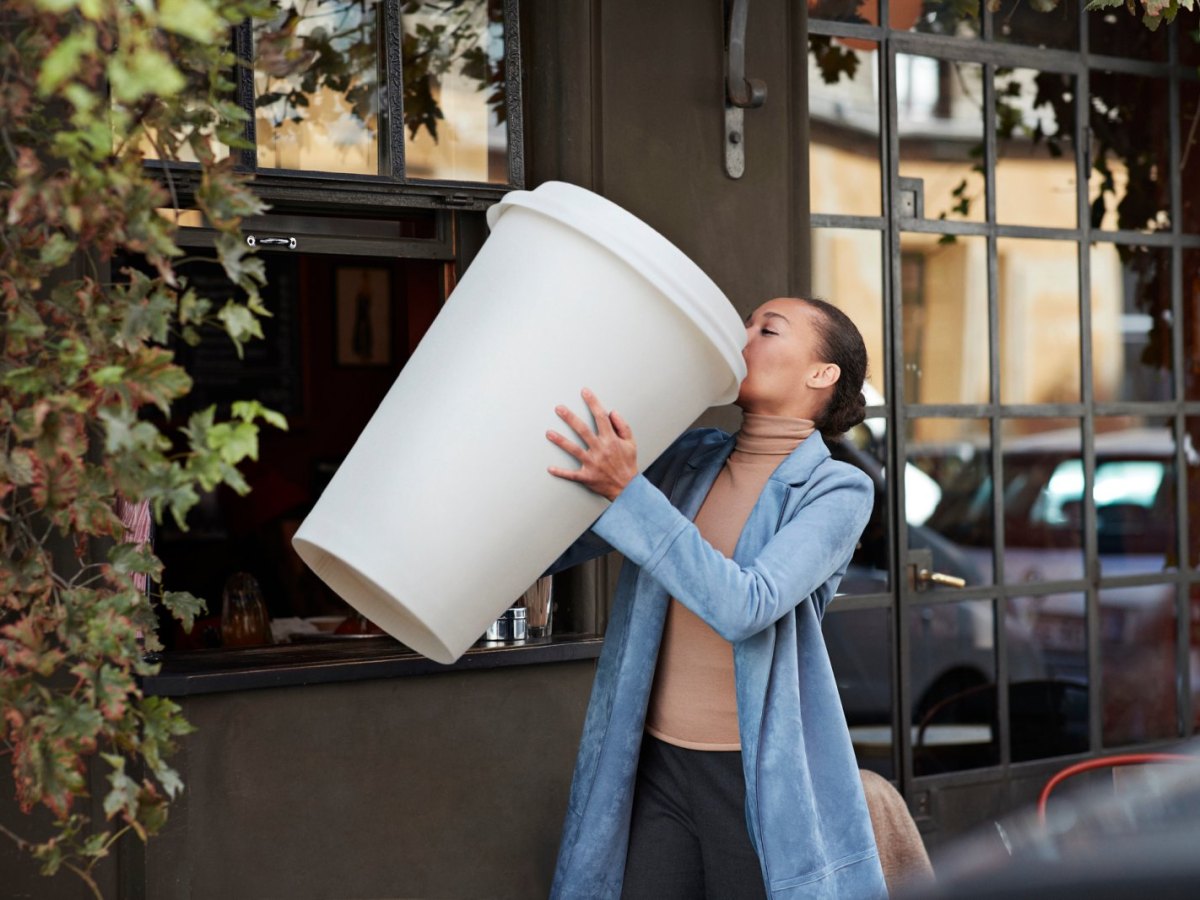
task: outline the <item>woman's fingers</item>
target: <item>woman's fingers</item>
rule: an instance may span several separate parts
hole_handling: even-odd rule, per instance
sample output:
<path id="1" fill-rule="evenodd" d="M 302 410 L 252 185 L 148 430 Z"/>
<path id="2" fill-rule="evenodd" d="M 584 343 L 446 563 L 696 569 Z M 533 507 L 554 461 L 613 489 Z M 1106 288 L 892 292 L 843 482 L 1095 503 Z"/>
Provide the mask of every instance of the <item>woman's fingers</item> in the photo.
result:
<path id="1" fill-rule="evenodd" d="M 585 450 L 556 431 L 548 430 L 546 434 L 547 438 L 558 447 L 566 452 L 577 460 L 583 462 L 585 455 Z"/>
<path id="2" fill-rule="evenodd" d="M 585 422 L 567 406 L 558 406 L 554 412 L 573 430 L 586 447 L 591 448 L 597 441 L 597 436 Z"/>
<path id="3" fill-rule="evenodd" d="M 628 422 L 615 410 L 608 414 L 615 434 L 622 440 L 631 440 L 633 436 L 632 429 Z"/>
<path id="4" fill-rule="evenodd" d="M 591 412 L 595 421 L 597 434 L 613 433 L 608 414 L 594 393 L 589 388 L 584 388 L 581 392 L 581 396 Z"/>

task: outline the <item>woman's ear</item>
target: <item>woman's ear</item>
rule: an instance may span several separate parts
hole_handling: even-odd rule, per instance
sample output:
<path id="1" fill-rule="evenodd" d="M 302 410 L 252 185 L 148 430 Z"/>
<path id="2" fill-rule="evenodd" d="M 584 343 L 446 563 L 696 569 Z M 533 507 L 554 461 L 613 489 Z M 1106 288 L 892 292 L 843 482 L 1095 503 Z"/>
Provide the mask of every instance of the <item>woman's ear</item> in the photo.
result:
<path id="1" fill-rule="evenodd" d="M 839 380 L 841 372 L 840 368 L 837 364 L 829 363 L 823 363 L 811 370 L 806 384 L 812 389 L 823 389 L 831 387 Z"/>

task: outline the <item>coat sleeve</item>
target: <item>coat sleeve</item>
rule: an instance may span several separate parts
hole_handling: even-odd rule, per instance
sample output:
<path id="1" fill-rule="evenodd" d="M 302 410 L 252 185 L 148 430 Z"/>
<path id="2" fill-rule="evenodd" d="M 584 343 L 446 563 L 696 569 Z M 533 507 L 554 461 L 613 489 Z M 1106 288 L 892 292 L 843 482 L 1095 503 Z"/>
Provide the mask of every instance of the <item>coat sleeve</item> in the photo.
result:
<path id="1" fill-rule="evenodd" d="M 728 641 L 740 641 L 760 631 L 806 599 L 846 565 L 867 522 L 875 497 L 869 478 L 853 467 L 836 465 L 825 474 L 816 475 L 800 508 L 764 547 L 752 563 L 743 567 L 710 545 L 691 521 L 676 510 L 662 493 L 643 477 L 634 478 L 593 527 L 593 531 L 629 558 Z"/>

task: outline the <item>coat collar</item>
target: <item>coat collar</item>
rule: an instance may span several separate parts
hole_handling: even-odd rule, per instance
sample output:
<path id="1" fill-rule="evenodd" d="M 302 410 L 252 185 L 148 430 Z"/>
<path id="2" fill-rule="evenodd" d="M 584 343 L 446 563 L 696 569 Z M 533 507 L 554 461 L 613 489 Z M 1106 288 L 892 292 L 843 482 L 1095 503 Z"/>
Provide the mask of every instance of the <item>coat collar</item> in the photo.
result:
<path id="1" fill-rule="evenodd" d="M 795 486 L 806 482 L 816 467 L 831 455 L 820 432 L 814 432 L 775 469 L 769 480 L 776 481 Z M 719 468 L 733 451 L 736 436 L 731 434 L 721 441 L 698 447 L 687 461 L 688 468 L 702 470 L 711 466 Z"/>

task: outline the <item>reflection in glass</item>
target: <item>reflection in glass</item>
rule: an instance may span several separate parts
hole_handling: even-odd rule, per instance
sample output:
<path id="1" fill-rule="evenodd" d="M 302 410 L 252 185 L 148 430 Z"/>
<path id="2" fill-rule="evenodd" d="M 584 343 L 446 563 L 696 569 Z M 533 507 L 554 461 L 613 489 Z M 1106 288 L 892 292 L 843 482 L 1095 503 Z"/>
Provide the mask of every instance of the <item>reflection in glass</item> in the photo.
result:
<path id="1" fill-rule="evenodd" d="M 922 775 L 986 766 L 998 763 L 995 675 L 996 669 L 994 608 L 992 600 L 976 600 L 914 607 L 908 612 L 912 698 L 912 741 L 914 774 Z"/>
<path id="2" fill-rule="evenodd" d="M 1177 567 L 1176 539 L 1175 446 L 1172 420 L 1163 418 L 1096 418 L 1095 452 L 1096 456 L 1093 496 L 1095 500 L 1099 560 L 1102 576 L 1114 576 L 1154 573 Z"/>
<path id="3" fill-rule="evenodd" d="M 401 17 L 404 31 L 402 53 L 406 137 L 405 166 L 409 178 L 505 183 L 509 182 L 504 19 L 502 0 L 426 0 L 403 4 Z"/>
<path id="4" fill-rule="evenodd" d="M 921 179 L 922 185 L 925 218 L 983 220 L 986 212 L 983 167 L 982 65 L 906 54 L 896 54 L 895 71 L 900 159 L 899 174 L 903 177 Z"/>
<path id="5" fill-rule="evenodd" d="M 1094 243 L 1091 250 L 1091 301 L 1093 356 L 1093 387 L 1097 401 L 1130 400 L 1152 401 L 1173 399 L 1171 284 L 1171 254 L 1169 249 Z"/>
<path id="6" fill-rule="evenodd" d="M 901 234 L 901 283 L 904 371 L 904 399 L 906 403 L 988 403 L 990 396 L 986 238 L 959 236 L 953 243 L 940 240 L 938 235 L 905 232 Z"/>
<path id="7" fill-rule="evenodd" d="M 1116 8 L 1087 12 L 1089 48 L 1090 54 L 1133 57 L 1146 60 L 1163 61 L 1167 59 L 1169 34 L 1176 29 L 1160 27 L 1153 31 L 1144 27 L 1134 28 L 1128 27 L 1133 23 L 1126 9 Z"/>
<path id="8" fill-rule="evenodd" d="M 902 31 L 914 31 L 960 37 L 978 36 L 980 28 L 980 4 L 974 0 L 889 0 L 889 28 Z M 808 0 L 808 18 L 871 25 L 879 25 L 879 0 Z"/>
<path id="9" fill-rule="evenodd" d="M 1066 74 L 1028 69 L 997 69 L 995 79 L 995 117 L 997 159 L 995 175 L 997 222 L 1004 224 L 1020 224 L 1073 229 L 1077 223 L 1076 163 L 1074 150 L 1075 78 Z"/>
<path id="10" fill-rule="evenodd" d="M 256 130 L 259 167 L 375 175 L 380 172 L 379 7 L 377 0 L 276 0 L 277 12 L 273 18 L 254 20 L 254 70 Z"/>
<path id="11" fill-rule="evenodd" d="M 1182 188 L 1181 229 L 1188 233 L 1200 233 L 1200 82 L 1180 79 L 1178 83 L 1180 99 L 1179 121 L 1181 125 L 1180 145 L 1180 173 Z M 1192 64 L 1200 68 L 1200 58 Z M 1200 55 L 1200 45 L 1197 45 L 1197 54 Z"/>
<path id="12" fill-rule="evenodd" d="M 1078 4 L 1072 0 L 1053 3 L 1033 3 L 1022 0 L 997 0 L 989 4 L 992 10 L 996 40 L 1053 49 L 1076 49 L 1079 44 L 1079 13 Z"/>
<path id="13" fill-rule="evenodd" d="M 1175 696 L 1176 642 L 1175 585 L 1155 585 L 1104 589 L 1099 592 L 1100 648 L 1102 672 L 1103 742 L 1107 747 L 1176 736 L 1176 700 Z"/>
<path id="14" fill-rule="evenodd" d="M 1088 678 L 1085 595 L 1080 592 L 1009 598 L 1006 620 L 1007 653 L 1009 670 L 1009 715 L 1012 758 L 1015 762 L 1086 751 L 1088 745 Z"/>
<path id="15" fill-rule="evenodd" d="M 881 213 L 879 82 L 877 43 L 863 41 L 858 49 L 845 46 L 841 39 L 817 35 L 809 35 L 809 122 L 810 206 L 814 213 L 877 216 Z"/>
<path id="16" fill-rule="evenodd" d="M 963 579 L 970 585 L 990 583 L 993 575 L 993 522 L 990 485 L 991 460 L 988 421 L 983 419 L 923 418 L 909 421 L 905 483 L 905 502 L 909 549 L 929 549 L 932 556 L 932 570 Z"/>
<path id="17" fill-rule="evenodd" d="M 974 0 L 892 0 L 889 4 L 889 26 L 896 30 L 905 30 L 964 38 L 979 36 L 981 27 L 980 4 Z"/>
<path id="18" fill-rule="evenodd" d="M 1193 731 L 1200 732 L 1200 585 L 1193 584 L 1188 587 L 1189 604 L 1188 602 L 1189 617 L 1188 661 L 1187 670 L 1189 674 L 1192 703 Z"/>
<path id="19" fill-rule="evenodd" d="M 1067 403 L 1080 402 L 1080 329 L 1077 244 L 1073 242 L 1032 239 L 1001 238 L 997 241 L 1000 338 L 1000 401 L 1007 404 Z"/>
<path id="20" fill-rule="evenodd" d="M 1183 28 L 1178 25 L 1172 29 L 1178 42 L 1178 63 L 1187 66 L 1200 66 L 1200 24 L 1194 22 L 1186 23 L 1181 18 L 1180 23 L 1188 26 Z"/>
<path id="21" fill-rule="evenodd" d="M 849 610 L 838 610 L 836 602 L 824 618 L 822 624 L 825 641 L 860 768 L 871 769 L 889 778 L 893 775 L 892 705 L 893 701 L 892 610 L 888 608 Z"/>
<path id="22" fill-rule="evenodd" d="M 1081 578 L 1084 573 L 1083 542 L 1083 504 L 1084 478 L 1080 424 L 1077 419 L 1064 426 L 1061 421 L 1036 419 L 1005 419 L 1002 424 L 1002 438 L 1004 549 L 1004 578 L 1007 583 L 1031 583 Z"/>
<path id="23" fill-rule="evenodd" d="M 1090 95 L 1089 124 L 1093 145 L 1089 190 L 1092 226 L 1104 229 L 1159 231 L 1170 229 L 1169 146 L 1169 93 L 1167 80 L 1133 75 L 1125 72 L 1091 70 L 1090 75 Z"/>
<path id="24" fill-rule="evenodd" d="M 878 230 L 815 228 L 812 232 L 812 286 L 815 294 L 836 305 L 852 319 L 861 331 L 868 353 L 869 367 L 867 384 L 864 389 L 869 404 L 882 403 L 887 391 L 883 349 L 883 235 Z"/>
<path id="25" fill-rule="evenodd" d="M 838 589 L 841 594 L 862 594 L 885 593 L 890 589 L 889 573 L 890 537 L 885 490 L 884 468 L 886 459 L 886 419 L 873 416 L 849 431 L 842 440 L 830 443 L 830 451 L 834 458 L 855 466 L 865 472 L 875 485 L 876 495 L 870 518 Z"/>
<path id="26" fill-rule="evenodd" d="M 1188 416 L 1184 421 L 1185 432 L 1183 436 L 1187 500 L 1187 522 L 1188 564 L 1193 567 L 1200 566 L 1200 451 L 1200 417 Z"/>
<path id="27" fill-rule="evenodd" d="M 1184 248 L 1182 252 L 1182 289 L 1184 344 L 1183 348 L 1185 400 L 1200 400 L 1200 248 Z M 1200 441 L 1193 441 L 1193 446 L 1200 449 Z"/>

